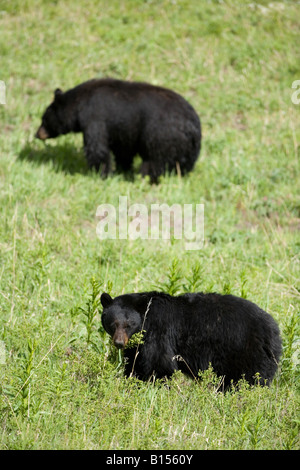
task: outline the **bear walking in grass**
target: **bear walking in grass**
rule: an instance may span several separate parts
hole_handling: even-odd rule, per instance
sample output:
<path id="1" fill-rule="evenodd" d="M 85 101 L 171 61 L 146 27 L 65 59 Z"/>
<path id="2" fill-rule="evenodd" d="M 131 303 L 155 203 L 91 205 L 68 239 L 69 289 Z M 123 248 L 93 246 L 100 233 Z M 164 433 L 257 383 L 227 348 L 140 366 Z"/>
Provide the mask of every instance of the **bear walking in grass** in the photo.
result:
<path id="1" fill-rule="evenodd" d="M 133 161 L 135 155 L 139 154 L 142 159 L 142 176 L 149 175 L 152 182 L 157 182 L 160 175 L 174 170 L 183 174 L 192 170 L 200 151 L 201 141 L 201 131 L 199 118 L 192 106 L 181 96 L 170 90 L 145 83 L 123 81 L 109 78 L 87 81 L 64 93 L 59 89 L 55 90 L 54 100 L 46 110 L 42 118 L 42 123 L 37 132 L 36 137 L 43 140 L 72 132 L 83 132 L 85 154 L 90 168 L 100 169 L 103 176 L 107 176 L 111 169 L 111 159 L 110 152 L 114 153 L 117 170 L 126 171 L 131 169 Z"/>
<path id="2" fill-rule="evenodd" d="M 201 293 L 186 294 L 174 297 L 164 293 L 146 292 L 147 293 L 125 294 L 112 299 L 108 293 L 102 293 L 101 302 L 103 306 L 102 323 L 105 330 L 111 336 L 116 347 L 124 349 L 131 336 L 137 332 L 144 331 L 143 342 L 136 347 L 124 350 L 126 376 L 133 375 L 143 380 L 153 377 L 157 378 L 170 377 L 174 371 L 179 370 L 193 377 L 197 377 L 199 370 L 204 371 L 211 365 L 218 376 L 224 377 L 224 388 L 244 377 L 252 385 L 258 380 L 262 384 L 270 384 L 276 372 L 281 353 L 281 342 L 279 329 L 274 319 L 267 313 L 250 301 L 230 295 L 223 295 L 212 293 L 205 294 Z"/>

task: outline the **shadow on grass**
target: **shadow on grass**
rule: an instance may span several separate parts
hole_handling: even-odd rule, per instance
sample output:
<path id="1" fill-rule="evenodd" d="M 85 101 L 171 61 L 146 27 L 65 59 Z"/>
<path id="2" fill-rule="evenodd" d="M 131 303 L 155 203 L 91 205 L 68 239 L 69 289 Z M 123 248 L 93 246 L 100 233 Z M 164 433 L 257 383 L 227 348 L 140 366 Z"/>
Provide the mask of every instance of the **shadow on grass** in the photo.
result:
<path id="1" fill-rule="evenodd" d="M 83 150 L 75 147 L 75 146 L 69 143 L 65 143 L 56 145 L 50 145 L 45 142 L 43 146 L 32 143 L 27 143 L 18 155 L 18 159 L 22 161 L 28 161 L 37 165 L 51 165 L 55 172 L 62 172 L 66 174 L 75 174 L 79 173 L 85 175 L 95 173 L 95 170 L 89 169 Z M 133 182 L 135 176 L 138 172 L 138 169 L 134 166 L 133 171 L 125 172 L 118 171 L 114 168 L 113 173 L 116 175 L 121 175 L 124 180 Z M 99 179 L 100 177 L 100 171 L 99 173 Z"/>
<path id="2" fill-rule="evenodd" d="M 88 167 L 84 154 L 82 149 L 78 149 L 71 144 L 65 143 L 62 145 L 50 145 L 46 143 L 43 146 L 27 143 L 18 156 L 19 160 L 26 161 L 39 165 L 50 164 L 56 172 L 62 172 L 68 174 L 77 174 L 75 173 L 87 174 L 91 171 Z"/>

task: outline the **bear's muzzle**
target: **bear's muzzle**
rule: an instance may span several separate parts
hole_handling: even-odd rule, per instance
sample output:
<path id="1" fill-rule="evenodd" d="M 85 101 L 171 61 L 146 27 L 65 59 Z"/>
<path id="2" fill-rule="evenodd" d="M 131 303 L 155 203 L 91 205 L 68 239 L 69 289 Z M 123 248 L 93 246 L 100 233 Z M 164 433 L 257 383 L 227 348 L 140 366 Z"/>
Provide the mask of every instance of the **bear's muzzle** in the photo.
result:
<path id="1" fill-rule="evenodd" d="M 113 342 L 116 348 L 120 349 L 124 349 L 127 344 L 129 339 L 125 331 L 120 329 L 117 329 L 114 334 L 113 338 Z"/>
<path id="2" fill-rule="evenodd" d="M 41 140 L 45 140 L 50 137 L 49 136 L 49 135 L 46 129 L 41 125 L 37 131 L 35 135 L 35 137 Z"/>

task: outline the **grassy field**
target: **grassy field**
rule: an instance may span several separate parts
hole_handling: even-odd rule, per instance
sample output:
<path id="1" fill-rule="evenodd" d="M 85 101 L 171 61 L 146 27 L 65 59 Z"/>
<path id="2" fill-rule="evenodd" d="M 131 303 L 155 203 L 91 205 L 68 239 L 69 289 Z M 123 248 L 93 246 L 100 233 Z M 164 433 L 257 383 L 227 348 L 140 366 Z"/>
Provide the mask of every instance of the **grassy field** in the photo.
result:
<path id="1" fill-rule="evenodd" d="M 0 0 L 0 79 L 6 84 L 6 105 L 0 105 L 0 421 L 0 449 L 299 449 L 299 299 L 300 204 L 299 193 L 300 105 L 292 103 L 292 83 L 300 78 L 299 36 L 300 6 L 298 2 L 166 0 L 94 1 Z M 246 297 L 270 312 L 280 325 L 284 346 L 284 352 L 276 379 L 270 388 L 241 386 L 227 394 L 218 393 L 218 379 L 208 370 L 197 383 L 177 373 L 168 386 L 123 379 L 122 358 L 117 355 L 100 325 L 99 293 L 109 291 L 114 295 L 158 288 L 175 293 L 191 290 L 229 292 Z M 87 79 L 104 76 L 146 81 L 172 88 L 187 98 L 199 113 L 203 128 L 203 147 L 194 171 L 184 178 L 174 175 L 164 176 L 158 185 L 152 186 L 138 175 L 138 159 L 134 181 L 115 174 L 104 181 L 87 169 L 82 149 L 82 135 L 68 135 L 44 144 L 33 138 L 44 108 L 51 102 L 54 88 L 68 89 Z M 205 204 L 205 236 L 203 249 L 187 251 L 183 240 L 100 240 L 96 235 L 96 208 L 103 203 L 118 205 L 119 195 L 128 197 L 128 203 Z"/>

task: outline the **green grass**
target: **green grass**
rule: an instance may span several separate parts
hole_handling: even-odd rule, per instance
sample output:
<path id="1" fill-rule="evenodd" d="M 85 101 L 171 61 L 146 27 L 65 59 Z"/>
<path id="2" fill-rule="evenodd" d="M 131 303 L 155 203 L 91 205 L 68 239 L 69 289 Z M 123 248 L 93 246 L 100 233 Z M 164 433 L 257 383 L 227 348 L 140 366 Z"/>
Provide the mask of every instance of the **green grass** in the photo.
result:
<path id="1" fill-rule="evenodd" d="M 295 2 L 184 1 L 90 1 L 2 0 L 0 4 L 1 56 L 0 79 L 6 83 L 6 105 L 0 105 L 0 343 L 5 349 L 5 358 L 0 365 L 0 448 L 6 449 L 299 449 L 299 358 L 299 280 L 300 216 L 299 181 L 300 106 L 292 103 L 292 82 L 300 78 L 299 43 L 299 5 Z M 110 291 L 112 295 L 157 288 L 176 293 L 191 290 L 229 292 L 249 298 L 272 314 L 279 323 L 284 343 L 284 353 L 276 379 L 270 389 L 242 385 L 240 389 L 224 394 L 218 392 L 218 381 L 209 370 L 197 383 L 177 374 L 168 386 L 123 379 L 122 358 L 114 351 L 100 325 L 99 292 Z M 43 110 L 50 102 L 55 88 L 67 89 L 87 79 L 109 75 L 124 79 L 143 80 L 175 89 L 189 100 L 200 114 L 203 127 L 203 147 L 194 172 L 184 178 L 166 175 L 158 186 L 152 186 L 136 174 L 133 182 L 117 174 L 104 181 L 87 169 L 82 150 L 82 136 L 68 135 L 45 144 L 33 139 Z M 127 196 L 130 203 L 205 204 L 205 240 L 202 250 L 186 251 L 182 240 L 99 240 L 96 235 L 96 208 L 103 203 L 118 205 L 119 195 Z"/>

